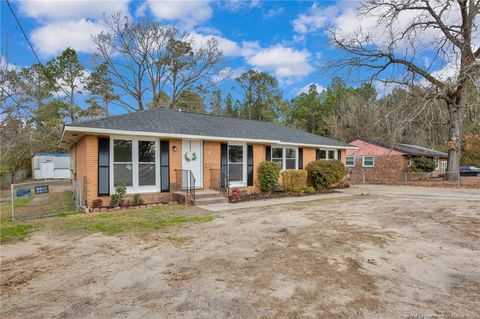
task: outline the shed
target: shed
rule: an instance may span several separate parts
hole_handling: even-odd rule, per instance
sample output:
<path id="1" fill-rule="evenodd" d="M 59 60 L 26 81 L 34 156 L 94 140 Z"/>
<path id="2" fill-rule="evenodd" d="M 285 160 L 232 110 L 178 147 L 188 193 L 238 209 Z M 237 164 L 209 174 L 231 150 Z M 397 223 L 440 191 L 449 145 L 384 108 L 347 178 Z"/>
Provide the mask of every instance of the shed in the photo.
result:
<path id="1" fill-rule="evenodd" d="M 60 152 L 56 153 L 41 152 L 34 155 L 32 159 L 32 163 L 33 179 L 66 179 L 70 178 L 70 158 L 69 153 Z"/>

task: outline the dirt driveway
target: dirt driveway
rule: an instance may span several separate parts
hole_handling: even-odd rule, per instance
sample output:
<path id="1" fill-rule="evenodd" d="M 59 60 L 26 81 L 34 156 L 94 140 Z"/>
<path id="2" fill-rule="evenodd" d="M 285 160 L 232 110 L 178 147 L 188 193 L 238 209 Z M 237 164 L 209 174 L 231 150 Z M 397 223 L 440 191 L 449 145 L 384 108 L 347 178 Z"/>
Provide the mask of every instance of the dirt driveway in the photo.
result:
<path id="1" fill-rule="evenodd" d="M 372 195 L 349 195 L 341 198 L 327 198 L 323 200 L 222 212 L 211 222 L 158 230 L 143 238 L 130 234 L 119 236 L 50 233 L 40 232 L 27 241 L 3 246 L 1 252 L 1 318 L 321 318 L 398 318 L 430 316 L 437 318 L 478 318 L 480 311 L 480 202 L 445 198 L 413 198 Z"/>

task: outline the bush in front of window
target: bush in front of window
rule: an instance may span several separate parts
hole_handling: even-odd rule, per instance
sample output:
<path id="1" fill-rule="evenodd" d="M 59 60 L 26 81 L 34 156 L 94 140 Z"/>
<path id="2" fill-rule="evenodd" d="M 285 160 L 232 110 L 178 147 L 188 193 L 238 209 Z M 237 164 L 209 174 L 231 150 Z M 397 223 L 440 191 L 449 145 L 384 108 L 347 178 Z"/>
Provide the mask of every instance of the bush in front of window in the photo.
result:
<path id="1" fill-rule="evenodd" d="M 435 161 L 431 159 L 425 157 L 422 157 L 414 159 L 413 164 L 411 168 L 414 172 L 431 172 L 435 170 L 436 166 Z"/>
<path id="2" fill-rule="evenodd" d="M 132 199 L 132 205 L 139 206 L 137 205 L 142 205 L 144 202 L 142 198 L 141 198 L 139 194 L 134 194 L 134 195 Z"/>
<path id="3" fill-rule="evenodd" d="M 340 184 L 343 180 L 347 172 L 345 167 L 341 161 L 335 160 L 320 160 L 309 163 L 306 168 L 308 173 L 307 182 L 308 184 L 317 190 L 332 188 L 334 186 Z"/>
<path id="4" fill-rule="evenodd" d="M 126 192 L 126 185 L 124 184 L 119 184 L 115 186 L 115 192 L 111 197 L 110 206 L 112 206 L 116 207 L 117 206 L 121 206 L 123 202 L 123 197 L 125 196 Z"/>
<path id="5" fill-rule="evenodd" d="M 277 189 L 278 185 L 279 175 L 280 177 L 281 165 L 276 162 L 265 161 L 260 163 L 258 169 L 258 186 L 261 192 L 267 192 L 265 193 L 273 192 Z"/>
<path id="6" fill-rule="evenodd" d="M 281 186 L 285 192 L 294 193 L 299 193 L 308 192 L 307 180 L 308 172 L 302 169 L 297 170 L 288 170 L 281 173 Z"/>

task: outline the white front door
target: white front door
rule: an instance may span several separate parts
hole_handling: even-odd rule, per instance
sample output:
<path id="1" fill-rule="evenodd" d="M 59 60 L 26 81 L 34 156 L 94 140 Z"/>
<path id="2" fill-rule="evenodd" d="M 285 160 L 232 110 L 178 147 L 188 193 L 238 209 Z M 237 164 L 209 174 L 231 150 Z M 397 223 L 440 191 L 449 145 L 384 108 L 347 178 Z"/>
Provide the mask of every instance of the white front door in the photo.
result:
<path id="1" fill-rule="evenodd" d="M 196 140 L 182 140 L 182 170 L 189 170 L 192 172 L 195 179 L 195 188 L 203 188 L 203 150 L 203 146 L 202 141 Z M 185 188 L 190 185 L 186 175 L 184 174 L 183 178 L 182 185 Z"/>

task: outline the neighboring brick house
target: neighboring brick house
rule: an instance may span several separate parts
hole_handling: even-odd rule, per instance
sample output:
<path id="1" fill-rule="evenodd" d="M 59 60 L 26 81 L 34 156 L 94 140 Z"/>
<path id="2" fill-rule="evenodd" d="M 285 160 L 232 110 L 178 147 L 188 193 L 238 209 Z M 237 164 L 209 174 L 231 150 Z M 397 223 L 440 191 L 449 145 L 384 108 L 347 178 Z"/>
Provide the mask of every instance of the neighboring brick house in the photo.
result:
<path id="1" fill-rule="evenodd" d="M 347 149 L 346 165 L 348 171 L 351 176 L 357 176 L 364 175 L 367 180 L 376 179 L 395 179 L 402 178 L 401 173 L 410 172 L 413 162 L 418 158 L 425 157 L 433 160 L 436 166 L 435 170 L 432 172 L 432 176 L 438 176 L 446 172 L 448 154 L 416 145 L 398 143 L 394 144 L 390 144 L 381 142 L 375 142 L 364 139 L 356 139 L 349 143 L 359 148 L 357 149 Z"/>
<path id="2" fill-rule="evenodd" d="M 224 188 L 226 183 L 231 187 L 238 187 L 243 190 L 251 192 L 256 190 L 257 168 L 262 161 L 271 160 L 281 163 L 283 169 L 300 169 L 316 159 L 339 159 L 345 164 L 346 150 L 357 148 L 348 144 L 324 137 L 268 122 L 240 119 L 222 116 L 165 109 L 154 109 L 104 118 L 65 126 L 62 137 L 63 146 L 69 149 L 72 159 L 73 178 L 82 181 L 86 206 L 90 208 L 95 200 L 100 200 L 107 206 L 114 191 L 114 185 L 121 183 L 127 185 L 127 194 L 140 194 L 145 202 L 169 202 L 175 189 L 192 187 L 203 190 Z"/>

